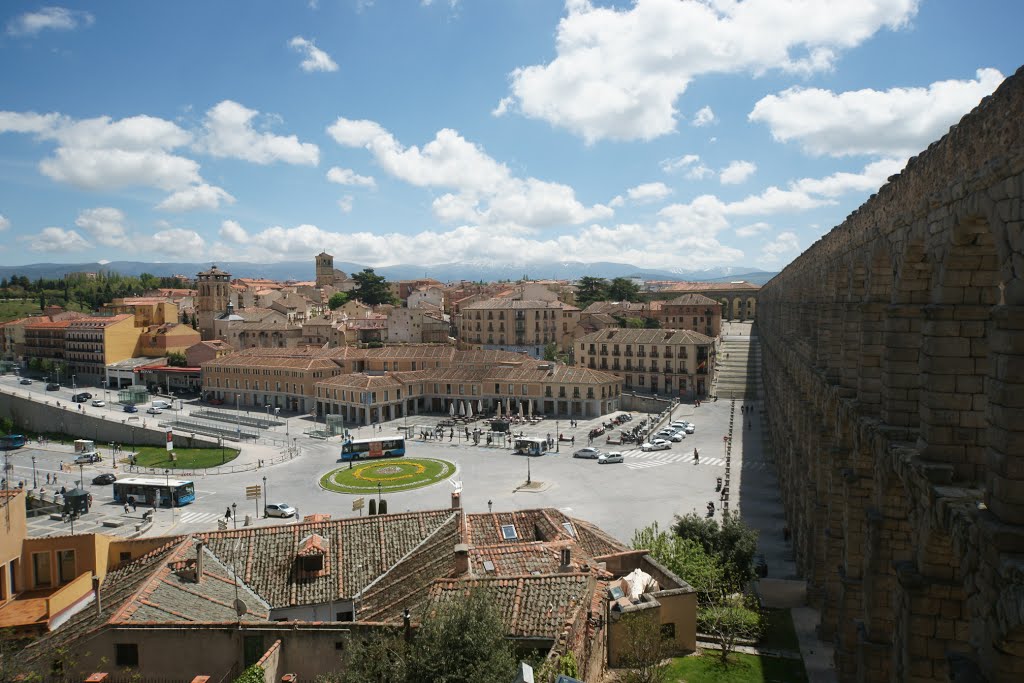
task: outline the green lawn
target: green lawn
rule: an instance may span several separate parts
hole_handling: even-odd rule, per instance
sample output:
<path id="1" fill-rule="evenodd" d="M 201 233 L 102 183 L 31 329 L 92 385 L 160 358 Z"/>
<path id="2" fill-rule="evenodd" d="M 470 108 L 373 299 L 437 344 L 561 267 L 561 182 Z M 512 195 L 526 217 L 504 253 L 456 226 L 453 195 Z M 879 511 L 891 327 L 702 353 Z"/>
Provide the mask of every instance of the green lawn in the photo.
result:
<path id="1" fill-rule="evenodd" d="M 3 322 L 31 315 L 41 315 L 38 297 L 34 299 L 24 300 L 0 300 L 0 322 Z M 71 304 L 68 310 L 82 310 L 82 307 L 76 304 Z"/>
<path id="2" fill-rule="evenodd" d="M 795 631 L 789 609 L 766 609 L 763 613 L 763 620 L 764 632 L 758 646 L 762 648 L 799 652 L 799 644 Z"/>
<path id="3" fill-rule="evenodd" d="M 716 651 L 708 650 L 697 654 L 672 660 L 665 680 L 672 683 L 805 683 L 807 679 L 802 661 L 764 657 L 735 653 L 730 655 L 728 664 L 723 666 Z"/>
<path id="4" fill-rule="evenodd" d="M 176 462 L 170 462 L 170 455 L 163 447 L 149 446 L 140 446 L 137 450 L 136 465 L 146 467 L 154 467 L 176 469 L 198 469 L 215 467 L 233 460 L 239 453 L 239 449 L 229 448 L 175 448 Z M 127 456 L 119 456 L 121 463 L 130 464 Z"/>
<path id="5" fill-rule="evenodd" d="M 320 484 L 324 489 L 340 493 L 353 494 L 376 493 L 380 482 L 382 492 L 395 492 L 415 489 L 441 481 L 454 474 L 456 467 L 451 463 L 443 460 L 422 458 L 414 459 L 397 458 L 369 462 L 357 461 L 329 472 L 321 478 Z"/>

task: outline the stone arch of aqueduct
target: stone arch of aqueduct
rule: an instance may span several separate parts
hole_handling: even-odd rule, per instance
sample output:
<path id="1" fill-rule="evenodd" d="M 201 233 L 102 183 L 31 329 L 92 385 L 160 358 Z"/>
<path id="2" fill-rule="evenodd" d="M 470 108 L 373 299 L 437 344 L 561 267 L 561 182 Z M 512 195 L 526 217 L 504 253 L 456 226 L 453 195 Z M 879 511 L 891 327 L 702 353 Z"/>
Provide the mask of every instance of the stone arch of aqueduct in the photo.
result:
<path id="1" fill-rule="evenodd" d="M 770 430 L 775 447 L 786 516 L 812 601 L 821 611 L 821 633 L 834 640 L 841 681 L 975 680 L 1024 681 L 1024 167 L 1024 67 L 857 210 L 760 290 L 758 316 Z"/>

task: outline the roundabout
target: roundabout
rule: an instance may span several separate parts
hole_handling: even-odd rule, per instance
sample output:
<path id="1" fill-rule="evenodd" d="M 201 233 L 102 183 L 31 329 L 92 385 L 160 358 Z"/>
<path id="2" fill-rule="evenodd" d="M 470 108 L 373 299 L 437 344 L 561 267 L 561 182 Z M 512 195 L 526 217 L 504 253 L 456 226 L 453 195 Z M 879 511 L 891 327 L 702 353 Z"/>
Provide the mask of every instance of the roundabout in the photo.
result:
<path id="1" fill-rule="evenodd" d="M 358 495 L 379 492 L 398 492 L 422 488 L 442 481 L 455 473 L 456 469 L 454 464 L 444 460 L 423 458 L 411 459 L 388 460 L 379 462 L 357 462 L 334 469 L 321 477 L 320 485 L 323 489 L 337 493 Z"/>

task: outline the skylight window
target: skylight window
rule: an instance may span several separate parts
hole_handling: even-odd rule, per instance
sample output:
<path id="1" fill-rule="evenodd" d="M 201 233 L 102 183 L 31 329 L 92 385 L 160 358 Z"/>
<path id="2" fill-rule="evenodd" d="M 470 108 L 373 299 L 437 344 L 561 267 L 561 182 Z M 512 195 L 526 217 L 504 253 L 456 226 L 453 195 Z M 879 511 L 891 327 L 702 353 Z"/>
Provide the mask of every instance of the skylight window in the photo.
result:
<path id="1" fill-rule="evenodd" d="M 495 571 L 495 567 L 494 563 L 490 560 L 485 560 L 483 564 L 485 571 L 489 573 L 493 573 Z"/>
<path id="2" fill-rule="evenodd" d="M 502 535 L 504 540 L 517 540 L 518 537 L 516 529 L 514 525 L 502 525 L 501 528 Z"/>
<path id="3" fill-rule="evenodd" d="M 576 538 L 576 533 L 574 528 L 571 522 L 563 522 L 562 525 L 566 532 L 572 537 Z"/>

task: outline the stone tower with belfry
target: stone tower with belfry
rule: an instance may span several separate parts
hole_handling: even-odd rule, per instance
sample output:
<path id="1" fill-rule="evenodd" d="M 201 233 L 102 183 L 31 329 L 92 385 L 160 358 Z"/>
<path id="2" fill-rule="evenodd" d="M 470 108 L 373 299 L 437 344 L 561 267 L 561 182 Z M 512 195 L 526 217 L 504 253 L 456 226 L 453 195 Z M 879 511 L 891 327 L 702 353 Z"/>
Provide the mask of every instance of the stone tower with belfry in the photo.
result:
<path id="1" fill-rule="evenodd" d="M 320 288 L 327 286 L 333 285 L 335 277 L 334 264 L 334 257 L 326 252 L 322 252 L 315 257 L 316 286 Z"/>
<path id="2" fill-rule="evenodd" d="M 228 306 L 231 294 L 231 274 L 220 269 L 214 263 L 208 271 L 204 271 L 197 274 L 197 293 L 195 306 L 202 340 L 210 340 L 214 338 L 214 329 L 213 322 L 216 317 L 224 313 Z"/>

